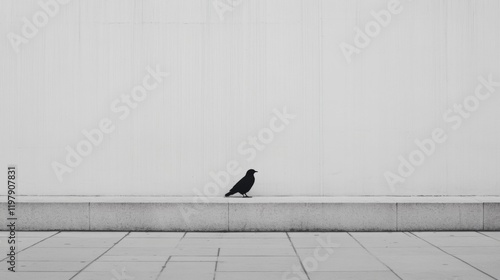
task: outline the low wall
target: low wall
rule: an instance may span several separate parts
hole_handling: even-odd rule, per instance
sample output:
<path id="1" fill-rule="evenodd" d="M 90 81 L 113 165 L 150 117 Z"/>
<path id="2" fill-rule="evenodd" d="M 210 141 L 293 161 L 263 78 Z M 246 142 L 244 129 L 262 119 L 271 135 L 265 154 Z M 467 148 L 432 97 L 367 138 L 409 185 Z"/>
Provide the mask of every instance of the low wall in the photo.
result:
<path id="1" fill-rule="evenodd" d="M 18 197 L 16 208 L 16 230 L 130 231 L 392 231 L 491 230 L 500 230 L 500 197 L 296 197 L 210 198 L 201 203 L 201 198 L 185 197 Z M 3 201 L 0 205 L 0 219 L 7 222 L 7 204 Z M 7 223 L 0 223 L 0 230 L 7 230 Z"/>

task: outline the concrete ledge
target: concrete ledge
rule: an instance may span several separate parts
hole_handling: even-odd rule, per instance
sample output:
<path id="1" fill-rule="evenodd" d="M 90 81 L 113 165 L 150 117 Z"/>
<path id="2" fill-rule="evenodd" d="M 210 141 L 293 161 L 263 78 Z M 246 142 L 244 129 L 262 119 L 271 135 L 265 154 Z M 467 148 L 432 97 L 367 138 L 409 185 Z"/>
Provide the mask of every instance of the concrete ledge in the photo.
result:
<path id="1" fill-rule="evenodd" d="M 405 231 L 434 230 L 484 230 L 483 225 L 483 203 L 398 203 L 398 230 Z"/>
<path id="2" fill-rule="evenodd" d="M 496 230 L 500 230 L 500 197 L 257 197 L 246 199 L 236 197 L 225 198 L 161 197 L 133 197 L 19 196 L 17 207 L 17 230 L 140 231 L 387 231 Z M 0 205 L 0 219 L 7 221 L 7 204 L 3 201 Z M 7 223 L 0 223 L 0 230 L 7 230 Z"/>

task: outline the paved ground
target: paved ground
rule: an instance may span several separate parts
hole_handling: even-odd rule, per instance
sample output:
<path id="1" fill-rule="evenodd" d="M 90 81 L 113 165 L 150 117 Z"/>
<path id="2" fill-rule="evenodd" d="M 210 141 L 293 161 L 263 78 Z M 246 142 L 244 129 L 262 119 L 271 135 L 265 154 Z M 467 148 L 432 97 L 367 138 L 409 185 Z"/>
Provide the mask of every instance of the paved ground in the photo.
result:
<path id="1" fill-rule="evenodd" d="M 0 278 L 12 280 L 20 279 L 55 280 L 63 279 L 88 280 L 132 280 L 163 279 L 196 280 L 284 280 L 310 279 L 315 280 L 348 279 L 384 280 L 401 279 L 471 280 L 480 279 L 500 279 L 500 232 L 405 232 L 347 233 L 343 232 L 325 233 L 203 233 L 87 232 L 18 232 L 18 242 L 22 251 L 17 254 L 17 273 L 8 272 L 6 259 L 2 260 Z M 0 232 L 1 256 L 6 256 L 7 232 Z"/>

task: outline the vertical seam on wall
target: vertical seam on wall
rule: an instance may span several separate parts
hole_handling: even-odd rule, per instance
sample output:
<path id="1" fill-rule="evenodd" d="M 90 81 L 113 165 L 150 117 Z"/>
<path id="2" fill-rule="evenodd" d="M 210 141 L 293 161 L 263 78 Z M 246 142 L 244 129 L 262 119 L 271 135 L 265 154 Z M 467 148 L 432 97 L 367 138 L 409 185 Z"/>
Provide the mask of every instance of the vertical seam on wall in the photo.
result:
<path id="1" fill-rule="evenodd" d="M 398 204 L 400 203 L 396 203 L 396 231 L 399 231 L 398 219 L 399 215 L 398 210 Z"/>
<path id="2" fill-rule="evenodd" d="M 229 217 L 229 202 L 227 202 L 227 229 L 228 233 L 230 231 L 229 220 L 230 220 Z"/>
<path id="3" fill-rule="evenodd" d="M 483 218 L 482 225 L 482 229 L 484 232 L 485 228 L 484 220 L 485 212 L 485 203 L 483 200 L 482 206 L 483 204 L 483 209 L 482 213 L 483 212 L 482 214 Z"/>
<path id="4" fill-rule="evenodd" d="M 88 227 L 90 232 L 91 228 L 91 224 L 90 215 L 91 215 L 90 210 L 91 212 L 90 207 L 91 209 L 90 205 L 90 201 L 88 204 Z"/>

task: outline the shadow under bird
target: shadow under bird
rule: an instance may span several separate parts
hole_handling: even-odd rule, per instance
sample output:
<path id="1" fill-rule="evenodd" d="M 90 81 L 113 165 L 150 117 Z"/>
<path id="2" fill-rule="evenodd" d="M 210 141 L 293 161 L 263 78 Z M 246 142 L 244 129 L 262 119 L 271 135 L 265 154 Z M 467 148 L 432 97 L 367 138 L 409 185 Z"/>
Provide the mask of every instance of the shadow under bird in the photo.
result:
<path id="1" fill-rule="evenodd" d="M 255 181 L 254 173 L 258 172 L 252 169 L 249 169 L 246 173 L 246 174 L 242 179 L 237 182 L 229 192 L 225 194 L 225 198 L 236 193 L 239 193 L 243 195 L 243 197 L 249 198 L 251 197 L 247 195 L 247 192 L 249 192 L 253 185 Z"/>

